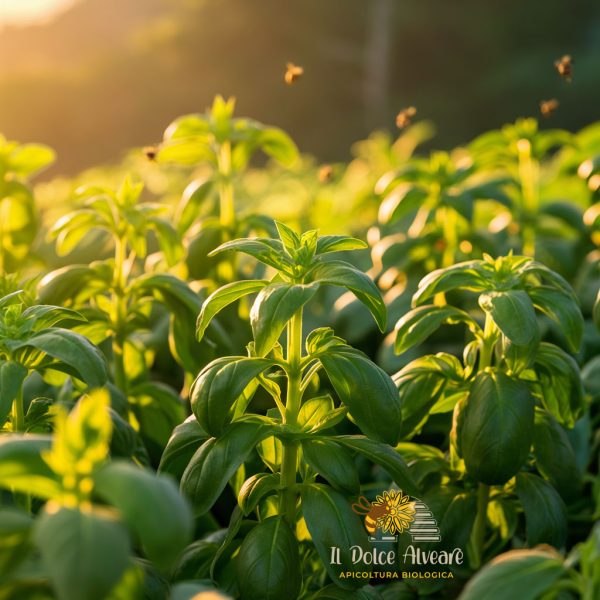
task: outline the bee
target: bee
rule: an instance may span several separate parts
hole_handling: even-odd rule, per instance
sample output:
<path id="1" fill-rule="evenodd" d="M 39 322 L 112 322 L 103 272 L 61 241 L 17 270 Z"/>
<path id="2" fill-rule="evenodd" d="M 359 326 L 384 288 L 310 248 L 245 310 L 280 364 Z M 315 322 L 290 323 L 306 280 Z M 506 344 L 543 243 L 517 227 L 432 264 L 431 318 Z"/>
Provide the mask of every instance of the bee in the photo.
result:
<path id="1" fill-rule="evenodd" d="M 561 59 L 554 62 L 554 65 L 559 75 L 568 82 L 571 82 L 572 79 L 573 63 L 572 57 L 569 55 L 564 55 Z"/>
<path id="2" fill-rule="evenodd" d="M 155 146 L 147 146 L 143 148 L 143 152 L 146 157 L 149 161 L 155 161 L 158 152 L 158 148 Z"/>
<path id="3" fill-rule="evenodd" d="M 410 106 L 401 110 L 396 117 L 396 126 L 401 129 L 406 127 L 411 124 L 412 118 L 416 115 L 417 111 L 414 106 Z"/>
<path id="4" fill-rule="evenodd" d="M 373 504 L 364 496 L 360 496 L 357 503 L 352 504 L 352 510 L 359 515 L 365 515 L 364 522 L 365 528 L 370 535 L 374 536 L 378 527 L 377 522 L 382 518 L 389 514 L 390 509 L 387 504 Z"/>
<path id="5" fill-rule="evenodd" d="M 551 116 L 556 111 L 559 106 L 558 100 L 554 99 L 546 100 L 540 102 L 539 107 L 540 105 L 540 111 L 543 116 L 547 118 Z"/>
<path id="6" fill-rule="evenodd" d="M 333 169 L 331 165 L 326 164 L 322 166 L 319 170 L 318 174 L 318 178 L 321 183 L 326 183 L 330 182 L 333 176 Z"/>
<path id="7" fill-rule="evenodd" d="M 304 73 L 304 68 L 295 64 L 289 61 L 286 65 L 286 70 L 284 78 L 286 84 L 291 85 L 297 81 Z"/>

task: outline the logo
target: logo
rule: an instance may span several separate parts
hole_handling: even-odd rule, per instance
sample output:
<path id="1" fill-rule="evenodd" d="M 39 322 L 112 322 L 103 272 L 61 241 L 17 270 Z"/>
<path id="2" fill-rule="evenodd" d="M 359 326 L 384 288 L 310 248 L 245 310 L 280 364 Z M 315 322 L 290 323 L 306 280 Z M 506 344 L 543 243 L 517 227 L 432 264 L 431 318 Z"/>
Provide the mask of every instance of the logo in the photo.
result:
<path id="1" fill-rule="evenodd" d="M 341 546 L 331 546 L 330 564 L 338 570 L 340 579 L 445 579 L 453 579 L 453 566 L 462 564 L 464 559 L 463 549 L 457 548 L 450 549 L 438 544 L 442 538 L 436 518 L 425 502 L 418 498 L 409 496 L 401 490 L 387 490 L 376 496 L 372 502 L 360 495 L 352 506 L 353 512 L 363 517 L 364 526 L 368 535 L 368 545 L 354 545 L 348 548 Z"/>
<path id="2" fill-rule="evenodd" d="M 398 540 L 398 535 L 406 531 L 410 534 L 413 542 L 441 542 L 441 535 L 435 517 L 424 502 L 406 495 L 400 490 L 389 490 L 378 496 L 372 503 L 363 496 L 359 497 L 357 503 L 352 505 L 352 509 L 356 514 L 364 515 L 364 523 L 370 542 L 386 542 Z"/>

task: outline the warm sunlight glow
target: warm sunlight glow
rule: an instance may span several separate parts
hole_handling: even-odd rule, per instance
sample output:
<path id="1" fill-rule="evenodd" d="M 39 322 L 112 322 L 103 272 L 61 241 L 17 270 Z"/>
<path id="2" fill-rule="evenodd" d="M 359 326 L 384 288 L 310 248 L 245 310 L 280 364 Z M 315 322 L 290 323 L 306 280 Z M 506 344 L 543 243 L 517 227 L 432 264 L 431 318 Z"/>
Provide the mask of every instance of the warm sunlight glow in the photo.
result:
<path id="1" fill-rule="evenodd" d="M 24 25 L 47 20 L 70 5 L 75 3 L 78 0 L 0 0 L 0 26 L 5 25 Z"/>

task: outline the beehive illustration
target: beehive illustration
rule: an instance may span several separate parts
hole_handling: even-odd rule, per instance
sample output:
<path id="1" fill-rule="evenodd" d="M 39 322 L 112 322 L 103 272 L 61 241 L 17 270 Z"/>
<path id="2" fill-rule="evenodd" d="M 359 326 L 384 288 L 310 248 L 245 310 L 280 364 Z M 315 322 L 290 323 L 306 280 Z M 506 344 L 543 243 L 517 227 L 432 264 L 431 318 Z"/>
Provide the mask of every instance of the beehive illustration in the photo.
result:
<path id="1" fill-rule="evenodd" d="M 440 531 L 434 516 L 427 506 L 427 505 L 418 499 L 415 499 L 415 512 L 414 519 L 408 530 L 412 538 L 412 542 L 437 542 L 441 541 Z"/>

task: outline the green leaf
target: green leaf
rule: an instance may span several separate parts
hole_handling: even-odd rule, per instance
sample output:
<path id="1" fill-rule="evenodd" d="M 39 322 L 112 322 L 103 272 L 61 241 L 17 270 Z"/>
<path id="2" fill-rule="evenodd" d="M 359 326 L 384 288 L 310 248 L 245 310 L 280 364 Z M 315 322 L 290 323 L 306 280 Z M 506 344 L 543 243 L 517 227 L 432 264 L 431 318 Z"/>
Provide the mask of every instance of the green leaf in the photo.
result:
<path id="1" fill-rule="evenodd" d="M 262 130 L 259 135 L 259 143 L 262 149 L 265 153 L 284 165 L 289 166 L 294 163 L 298 156 L 298 150 L 293 140 L 283 130 L 276 128 L 270 127 Z"/>
<path id="2" fill-rule="evenodd" d="M 353 237 L 336 235 L 328 235 L 317 238 L 316 254 L 323 254 L 333 252 L 356 250 L 360 250 L 368 248 L 368 243 Z"/>
<path id="3" fill-rule="evenodd" d="M 364 456 L 372 462 L 380 466 L 389 473 L 392 479 L 404 492 L 414 496 L 419 496 L 420 491 L 406 463 L 399 452 L 386 444 L 361 436 L 353 436 L 345 435 L 334 437 L 335 441 L 344 446 Z"/>
<path id="4" fill-rule="evenodd" d="M 341 261 L 318 262 L 311 270 L 309 274 L 310 280 L 323 284 L 332 285 L 344 288 L 351 292 L 369 309 L 382 333 L 386 327 L 387 314 L 385 304 L 377 287 L 367 275 L 355 268 L 351 264 Z"/>
<path id="5" fill-rule="evenodd" d="M 196 330 L 197 339 L 201 340 L 210 322 L 222 309 L 241 298 L 247 295 L 258 292 L 270 283 L 268 280 L 250 280 L 235 282 L 223 286 L 211 294 L 204 302 L 197 321 Z"/>
<path id="6" fill-rule="evenodd" d="M 556 346 L 542 342 L 536 356 L 535 366 L 541 388 L 543 405 L 559 422 L 569 428 L 573 427 L 578 418 L 582 415 L 584 406 L 584 392 L 578 365 L 572 357 Z"/>
<path id="7" fill-rule="evenodd" d="M 158 473 L 165 473 L 171 475 L 179 480 L 191 458 L 197 449 L 207 440 L 209 436 L 202 428 L 194 415 L 192 415 L 175 428 L 163 452 L 158 469 Z"/>
<path id="8" fill-rule="evenodd" d="M 519 346 L 524 346 L 533 342 L 538 333 L 538 326 L 533 304 L 527 293 L 522 290 L 508 290 L 506 291 L 495 291 L 483 294 L 479 298 L 479 303 L 482 309 L 491 316 L 496 325 L 509 340 Z"/>
<path id="9" fill-rule="evenodd" d="M 62 362 L 75 370 L 81 379 L 91 387 L 100 387 L 106 382 L 107 378 L 106 364 L 103 356 L 100 351 L 83 336 L 72 331 L 60 328 L 49 328 L 15 345 L 14 348 L 33 347 Z"/>
<path id="10" fill-rule="evenodd" d="M 220 435 L 231 421 L 234 415 L 236 402 L 250 383 L 262 373 L 274 365 L 272 360 L 264 358 L 246 358 L 226 357 L 214 361 L 205 367 L 194 382 L 190 394 L 190 401 L 192 409 L 201 426 L 211 435 Z"/>
<path id="11" fill-rule="evenodd" d="M 56 476 L 42 457 L 42 453 L 50 449 L 52 441 L 51 437 L 39 435 L 13 435 L 0 437 L 0 487 L 30 494 L 44 498 L 50 498 L 57 497 L 62 489 Z"/>
<path id="12" fill-rule="evenodd" d="M 50 504 L 36 521 L 34 529 L 34 540 L 42 558 L 42 563 L 60 600 L 105 600 L 108 594 L 119 581 L 129 564 L 130 542 L 126 528 L 114 517 L 113 513 L 106 510 L 82 511 Z"/>
<path id="13" fill-rule="evenodd" d="M 155 231 L 157 240 L 160 248 L 164 256 L 168 266 L 174 266 L 178 262 L 184 258 L 184 249 L 178 231 L 165 219 L 158 217 L 152 217 L 148 219 L 149 227 Z"/>
<path id="14" fill-rule="evenodd" d="M 271 433 L 270 428 L 261 423 L 238 421 L 231 425 L 219 439 L 215 438 L 209 439 L 196 451 L 183 474 L 181 481 L 181 489 L 192 502 L 196 514 L 200 515 L 206 513 L 216 501 L 229 481 L 257 444 Z"/>
<path id="15" fill-rule="evenodd" d="M 295 252 L 300 246 L 300 236 L 293 230 L 284 223 L 276 220 L 275 225 L 279 236 L 282 242 L 284 247 L 290 256 L 295 257 Z"/>
<path id="16" fill-rule="evenodd" d="M 272 493 L 278 490 L 280 486 L 280 474 L 270 474 L 260 473 L 254 475 L 245 481 L 240 490 L 238 497 L 238 504 L 245 516 L 250 514 L 258 505 L 261 500 Z"/>
<path id="17" fill-rule="evenodd" d="M 5 576 L 11 572 L 14 568 L 26 558 L 29 551 L 29 546 L 31 530 L 33 525 L 33 519 L 27 512 L 13 507 L 2 507 L 0 510 L 0 572 Z"/>
<path id="18" fill-rule="evenodd" d="M 556 581 L 566 572 L 560 556 L 545 550 L 512 550 L 498 556 L 489 563 L 470 580 L 458 600 L 513 600 L 517 598 L 521 600 L 537 600 L 547 591 L 551 590 Z"/>
<path id="19" fill-rule="evenodd" d="M 300 568 L 300 557 L 298 543 L 294 534 L 283 517 L 274 516 L 256 525 L 244 539 L 235 561 L 235 566 L 240 589 L 245 600 L 278 600 L 282 598 L 296 598 L 300 591 L 302 580 Z"/>
<path id="20" fill-rule="evenodd" d="M 385 224 L 395 222 L 420 208 L 428 197 L 428 192 L 422 188 L 410 183 L 403 183 L 394 187 L 390 193 L 384 198 L 380 205 L 378 217 L 379 222 Z"/>
<path id="21" fill-rule="evenodd" d="M 548 316 L 551 320 L 555 322 L 566 338 L 569 348 L 573 352 L 577 352 L 580 346 L 583 334 L 584 320 L 579 306 L 570 296 L 559 290 L 546 286 L 535 286 L 527 291 L 535 307 Z"/>
<path id="22" fill-rule="evenodd" d="M 271 284 L 262 289 L 255 300 L 250 313 L 250 322 L 252 327 L 255 344 L 256 355 L 263 356 L 269 353 L 280 337 L 286 325 L 296 312 L 306 304 L 314 295 L 318 289 L 318 285 Z"/>
<path id="23" fill-rule="evenodd" d="M 547 482 L 541 478 L 531 473 L 518 473 L 516 480 L 516 492 L 524 508 L 526 524 L 527 543 L 531 546 L 543 543 L 549 544 L 557 548 L 561 548 L 565 542 L 567 533 L 567 517 L 565 505 L 556 490 Z"/>
<path id="24" fill-rule="evenodd" d="M 454 324 L 465 323 L 473 333 L 481 330 L 475 320 L 465 312 L 457 308 L 450 306 L 425 305 L 412 310 L 399 320 L 395 327 L 396 337 L 394 349 L 396 353 L 400 354 L 424 341 L 443 324 Z"/>
<path id="25" fill-rule="evenodd" d="M 214 188 L 214 182 L 209 179 L 205 181 L 194 181 L 185 188 L 181 201 L 177 208 L 175 216 L 175 223 L 178 231 L 182 234 L 188 231 L 197 219 L 204 205 L 212 195 Z"/>
<path id="26" fill-rule="evenodd" d="M 443 359 L 428 355 L 415 360 L 404 367 L 401 371 L 394 375 L 393 380 L 397 388 L 402 404 L 402 434 L 407 437 L 413 435 L 424 425 L 431 413 L 432 408 L 442 397 L 446 389 L 450 375 L 437 365 L 444 363 Z M 451 365 L 447 364 L 445 369 L 449 369 Z M 459 377 L 459 372 L 454 375 Z"/>
<path id="27" fill-rule="evenodd" d="M 352 577 L 340 579 L 341 573 L 372 570 L 370 566 L 352 564 L 350 548 L 358 545 L 364 552 L 371 549 L 367 539 L 367 534 L 358 515 L 353 512 L 349 503 L 343 495 L 324 485 L 311 484 L 303 487 L 301 492 L 302 504 L 302 511 L 313 542 L 327 572 L 333 581 L 343 589 L 353 589 L 362 587 L 364 580 Z M 340 547 L 341 565 L 331 564 L 331 547 Z"/>
<path id="28" fill-rule="evenodd" d="M 341 492 L 352 495 L 358 495 L 360 490 L 360 483 L 357 470 L 352 455 L 347 449 L 333 441 L 327 439 L 309 438 L 302 441 L 302 457 L 314 471 L 328 481 L 330 485 Z"/>
<path id="29" fill-rule="evenodd" d="M 329 416 L 335 411 L 333 399 L 328 395 L 307 399 L 303 403 L 298 414 L 298 423 L 303 430 L 313 431 L 328 421 Z"/>
<path id="30" fill-rule="evenodd" d="M 123 462 L 111 462 L 94 475 L 95 491 L 101 498 L 118 509 L 127 524 L 133 529 L 140 540 L 145 553 L 155 564 L 164 569 L 170 566 L 190 540 L 193 530 L 193 520 L 189 506 L 180 495 L 178 489 L 169 478 L 157 476 L 148 471 Z"/>
<path id="31" fill-rule="evenodd" d="M 389 376 L 363 354 L 351 348 L 338 347 L 330 350 L 319 358 L 339 398 L 348 408 L 352 417 L 360 429 L 369 437 L 394 445 L 399 439 L 401 423 L 401 403 L 397 390 Z"/>
<path id="32" fill-rule="evenodd" d="M 56 158 L 56 154 L 50 147 L 39 144 L 24 144 L 19 146 L 9 154 L 8 163 L 8 169 L 21 178 L 28 178 L 36 174 L 54 162 Z"/>
<path id="33" fill-rule="evenodd" d="M 566 432 L 558 422 L 546 411 L 536 407 L 533 450 L 538 470 L 557 490 L 564 499 L 572 499 L 578 496 L 581 486 L 581 476 L 577 464 L 574 451 Z"/>
<path id="34" fill-rule="evenodd" d="M 486 280 L 486 275 L 483 271 L 481 265 L 481 261 L 475 260 L 458 263 L 450 267 L 436 270 L 430 273 L 419 282 L 418 289 L 413 297 L 412 304 L 416 307 L 439 293 L 444 293 L 456 289 L 463 289 L 476 292 L 481 292 L 487 290 L 490 284 Z"/>
<path id="35" fill-rule="evenodd" d="M 11 410 L 13 402 L 18 395 L 22 388 L 23 383 L 28 374 L 28 370 L 20 364 L 13 362 L 0 362 L 0 428 L 3 426 Z"/>
<path id="36" fill-rule="evenodd" d="M 148 273 L 136 278 L 128 291 L 140 297 L 148 296 L 157 298 L 176 316 L 185 316 L 188 311 L 195 317 L 201 309 L 201 301 L 198 295 L 191 289 L 187 283 L 176 277 L 167 273 Z"/>
<path id="37" fill-rule="evenodd" d="M 293 265 L 285 252 L 281 241 L 267 238 L 244 238 L 226 242 L 208 254 L 210 257 L 226 251 L 232 251 L 241 252 L 252 256 L 261 262 L 278 270 L 282 270 Z"/>
<path id="38" fill-rule="evenodd" d="M 460 432 L 460 442 L 467 472 L 477 480 L 489 485 L 504 484 L 517 473 L 526 460 L 529 453 L 533 437 L 534 411 L 534 402 L 526 382 L 511 378 L 501 372 L 481 372 L 473 383 L 462 414 L 462 426 Z"/>

